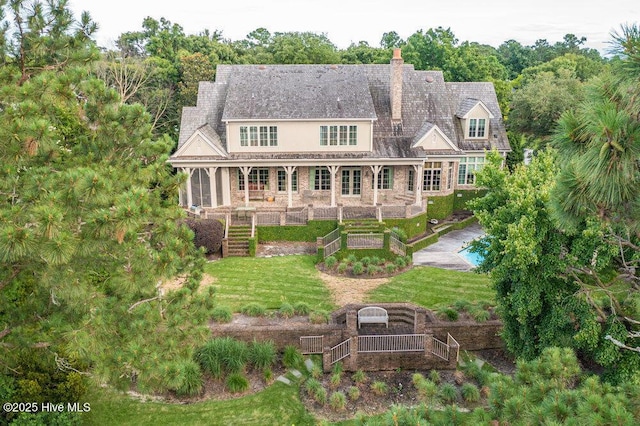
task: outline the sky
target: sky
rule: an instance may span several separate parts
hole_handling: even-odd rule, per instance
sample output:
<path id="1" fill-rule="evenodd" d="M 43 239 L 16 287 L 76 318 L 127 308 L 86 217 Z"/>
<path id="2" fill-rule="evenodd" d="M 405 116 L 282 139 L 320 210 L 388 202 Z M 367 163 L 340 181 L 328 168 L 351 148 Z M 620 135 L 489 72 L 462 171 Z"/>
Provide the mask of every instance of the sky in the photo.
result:
<path id="1" fill-rule="evenodd" d="M 340 49 L 346 49 L 350 44 L 365 41 L 372 47 L 379 47 L 384 32 L 396 31 L 403 40 L 418 31 L 440 26 L 451 29 L 460 42 L 469 41 L 498 47 L 504 41 L 514 39 L 525 45 L 533 45 L 537 39 L 545 39 L 551 44 L 561 40 L 568 33 L 587 38 L 586 47 L 594 48 L 606 55 L 612 32 L 619 30 L 622 24 L 640 23 L 640 0 L 440 0 L 301 0 L 69 0 L 76 17 L 83 11 L 88 11 L 100 27 L 96 36 L 99 46 L 111 47 L 121 33 L 142 30 L 142 20 L 148 16 L 158 20 L 162 17 L 182 27 L 187 35 L 199 33 L 206 29 L 221 32 L 223 38 L 235 41 L 244 39 L 251 31 L 263 27 L 271 33 L 296 31 L 323 34 Z"/>

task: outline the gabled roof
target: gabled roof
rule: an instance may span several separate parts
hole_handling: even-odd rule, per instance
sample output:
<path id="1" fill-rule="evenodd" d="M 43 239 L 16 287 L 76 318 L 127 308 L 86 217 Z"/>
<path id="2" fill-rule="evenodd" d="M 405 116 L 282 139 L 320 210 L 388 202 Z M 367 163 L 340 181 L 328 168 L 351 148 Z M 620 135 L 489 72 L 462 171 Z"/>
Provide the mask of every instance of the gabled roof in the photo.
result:
<path id="1" fill-rule="evenodd" d="M 210 125 L 206 124 L 195 131 L 189 139 L 174 153 L 173 157 L 193 157 L 197 156 L 214 157 L 228 157 L 228 154 L 222 145 L 220 138 L 213 128 Z"/>
<path id="2" fill-rule="evenodd" d="M 457 118 L 468 118 L 468 114 L 478 105 L 482 108 L 488 113 L 490 118 L 495 118 L 489 109 L 481 100 L 473 98 L 465 98 L 459 105 L 456 114 Z"/>
<path id="3" fill-rule="evenodd" d="M 390 94 L 391 66 L 387 64 L 351 65 L 217 65 L 216 82 L 200 82 L 197 106 L 183 108 L 178 152 L 197 131 L 223 152 L 227 152 L 226 122 L 236 120 L 250 121 L 271 120 L 373 120 L 373 148 L 371 152 L 312 153 L 274 152 L 228 153 L 227 160 L 257 159 L 334 158 L 406 159 L 421 158 L 431 155 L 463 155 L 465 151 L 480 151 L 493 148 L 503 151 L 510 149 L 493 83 L 445 83 L 442 71 L 419 71 L 409 64 L 402 65 L 402 123 L 391 121 Z M 488 140 L 466 139 L 461 118 L 478 105 L 488 111 L 490 118 Z M 447 145 L 440 143 L 439 148 L 426 150 L 419 143 L 433 128 L 429 126 L 437 127 L 437 133 Z"/>
<path id="4" fill-rule="evenodd" d="M 235 66 L 229 80 L 227 97 L 222 117 L 222 121 L 235 120 L 290 120 L 313 119 L 377 119 L 367 80 L 362 68 L 342 65 L 248 65 Z"/>
<path id="5" fill-rule="evenodd" d="M 421 148 L 428 152 L 433 151 L 441 152 L 450 150 L 455 152 L 460 150 L 447 136 L 437 125 L 426 121 L 423 126 L 414 137 L 412 147 L 415 148 Z"/>

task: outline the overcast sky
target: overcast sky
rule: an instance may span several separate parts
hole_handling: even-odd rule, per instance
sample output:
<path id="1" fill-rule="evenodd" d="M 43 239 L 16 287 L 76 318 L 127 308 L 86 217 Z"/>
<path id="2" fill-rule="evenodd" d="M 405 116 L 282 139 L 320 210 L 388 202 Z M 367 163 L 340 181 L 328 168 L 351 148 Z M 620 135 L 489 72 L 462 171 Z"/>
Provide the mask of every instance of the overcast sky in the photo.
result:
<path id="1" fill-rule="evenodd" d="M 459 41 L 469 41 L 498 46 L 506 40 L 514 39 L 525 45 L 531 45 L 538 39 L 546 39 L 552 45 L 568 33 L 587 38 L 587 46 L 606 52 L 611 32 L 619 29 L 622 23 L 640 23 L 640 0 L 439 0 L 272 0 L 69 0 L 77 16 L 85 9 L 100 26 L 97 39 L 101 46 L 112 47 L 113 41 L 123 32 L 140 30 L 144 18 L 148 16 L 158 20 L 162 17 L 183 27 L 186 34 L 197 34 L 205 29 L 220 31 L 225 39 L 242 40 L 253 30 L 262 27 L 271 32 L 307 31 L 326 35 L 338 48 L 343 49 L 354 43 L 365 41 L 377 48 L 384 32 L 395 31 L 404 39 L 421 29 L 426 30 L 440 26 L 451 29 Z"/>

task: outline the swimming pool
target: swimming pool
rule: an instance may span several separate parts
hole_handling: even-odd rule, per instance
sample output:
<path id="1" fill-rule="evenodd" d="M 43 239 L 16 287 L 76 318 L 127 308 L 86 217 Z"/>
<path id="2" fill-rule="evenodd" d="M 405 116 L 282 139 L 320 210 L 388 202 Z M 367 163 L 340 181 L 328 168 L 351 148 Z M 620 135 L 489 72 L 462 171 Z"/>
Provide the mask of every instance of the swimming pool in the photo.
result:
<path id="1" fill-rule="evenodd" d="M 466 248 L 458 252 L 461 256 L 462 256 L 470 263 L 474 266 L 478 267 L 483 260 L 483 256 L 482 255 L 478 253 L 474 253 L 470 251 L 470 246 L 467 246 Z"/>

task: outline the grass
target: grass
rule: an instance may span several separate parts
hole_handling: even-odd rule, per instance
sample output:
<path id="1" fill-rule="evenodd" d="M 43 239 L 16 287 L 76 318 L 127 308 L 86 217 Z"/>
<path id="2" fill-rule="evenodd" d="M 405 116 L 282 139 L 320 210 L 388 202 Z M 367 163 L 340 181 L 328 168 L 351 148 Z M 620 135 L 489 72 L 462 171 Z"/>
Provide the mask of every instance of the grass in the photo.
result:
<path id="1" fill-rule="evenodd" d="M 467 272 L 462 272 L 419 266 L 392 278 L 389 283 L 379 287 L 367 295 L 367 302 L 408 302 L 417 304 L 430 309 L 449 306 L 458 300 L 463 299 L 473 302 L 481 300 L 494 301 L 494 291 L 491 285 L 490 278 L 486 275 Z"/>
<path id="2" fill-rule="evenodd" d="M 299 391 L 296 385 L 290 386 L 277 382 L 261 392 L 241 398 L 221 401 L 208 401 L 184 405 L 137 401 L 123 394 L 101 388 L 93 388 L 86 399 L 91 405 L 91 411 L 83 415 L 83 424 L 94 425 L 209 425 L 255 425 L 259 426 L 280 424 L 311 425 L 316 423 L 314 419 L 305 409 L 298 396 Z"/>
<path id="3" fill-rule="evenodd" d="M 205 272 L 212 276 L 216 279 L 213 285 L 217 287 L 216 296 L 218 303 L 229 306 L 234 312 L 239 312 L 242 306 L 252 303 L 257 303 L 273 310 L 279 309 L 285 301 L 294 305 L 300 302 L 304 302 L 313 310 L 321 309 L 330 311 L 336 308 L 331 302 L 330 294 L 319 277 L 314 265 L 315 256 L 283 256 L 270 258 L 226 258 L 206 265 Z"/>

